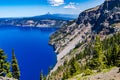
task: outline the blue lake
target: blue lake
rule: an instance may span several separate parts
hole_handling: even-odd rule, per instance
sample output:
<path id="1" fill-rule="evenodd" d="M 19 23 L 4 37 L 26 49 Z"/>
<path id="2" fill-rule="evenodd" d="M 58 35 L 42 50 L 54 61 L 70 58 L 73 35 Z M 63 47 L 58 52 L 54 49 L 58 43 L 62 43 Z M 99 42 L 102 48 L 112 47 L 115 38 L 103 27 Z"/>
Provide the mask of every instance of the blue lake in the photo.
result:
<path id="1" fill-rule="evenodd" d="M 45 75 L 46 74 L 48 73 L 48 69 L 50 66 L 54 66 L 56 62 L 56 54 L 54 52 L 53 47 L 48 44 L 49 38 L 49 36 L 56 30 L 54 29 L 47 29 L 31 28 L 26 28 L 14 27 L 2 26 L 0 29 L 0 48 L 2 48 L 8 56 L 8 60 L 11 60 L 11 52 L 12 48 L 14 48 L 16 56 L 18 60 L 19 65 L 21 73 L 21 80 L 39 80 L 40 74 L 41 69 Z"/>

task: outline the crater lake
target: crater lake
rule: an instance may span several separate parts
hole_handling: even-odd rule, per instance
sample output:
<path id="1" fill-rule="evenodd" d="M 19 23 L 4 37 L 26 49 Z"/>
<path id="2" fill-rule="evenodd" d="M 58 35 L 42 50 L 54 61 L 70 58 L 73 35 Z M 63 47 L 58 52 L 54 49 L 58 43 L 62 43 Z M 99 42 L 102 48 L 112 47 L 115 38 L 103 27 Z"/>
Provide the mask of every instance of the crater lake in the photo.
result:
<path id="1" fill-rule="evenodd" d="M 14 48 L 16 57 L 17 57 L 18 62 L 21 74 L 20 80 L 39 80 L 40 76 L 41 69 L 44 74 L 48 74 L 48 71 L 49 67 L 54 66 L 56 62 L 56 53 L 55 55 L 53 47 L 48 44 L 49 40 L 49 36 L 57 29 L 51 28 L 37 28 L 23 27 L 7 26 L 0 26 L 0 48 L 4 50 L 8 57 L 9 62 L 11 61 L 12 51 L 13 47 Z"/>

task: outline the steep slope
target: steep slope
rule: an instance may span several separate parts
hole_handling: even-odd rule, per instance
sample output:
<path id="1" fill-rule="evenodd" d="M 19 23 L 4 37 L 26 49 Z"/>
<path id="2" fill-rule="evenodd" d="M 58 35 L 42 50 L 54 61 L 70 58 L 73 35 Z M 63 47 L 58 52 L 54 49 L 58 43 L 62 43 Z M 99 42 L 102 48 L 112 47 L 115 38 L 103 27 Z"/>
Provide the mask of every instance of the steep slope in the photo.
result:
<path id="1" fill-rule="evenodd" d="M 79 45 L 63 58 L 57 62 L 64 61 L 60 63 L 62 64 L 56 67 L 59 67 L 55 69 L 49 74 L 48 79 L 52 80 L 56 79 L 57 80 L 61 79 L 65 80 L 70 78 L 73 77 L 73 78 L 69 80 L 90 80 L 96 80 L 96 77 L 100 76 L 98 75 L 103 75 L 99 77 L 101 78 L 99 79 L 104 80 L 104 77 L 107 78 L 105 80 L 114 79 L 116 80 L 120 78 L 119 73 L 120 73 L 120 69 L 118 68 L 117 73 L 113 68 L 112 72 L 105 73 L 107 68 L 107 71 L 111 68 L 115 66 L 117 67 L 120 67 L 120 37 L 120 33 L 115 33 L 115 34 L 111 36 L 106 36 L 108 37 L 101 41 L 99 36 L 96 37 L 94 41 L 93 39 L 92 42 L 87 42 L 86 46 L 84 46 L 83 50 L 82 48 L 84 44 L 84 42 L 82 46 L 80 45 Z M 107 77 L 111 74 L 115 74 L 110 77 Z M 97 75 L 95 77 L 95 74 L 99 74 Z M 105 75 L 107 76 L 105 77 L 104 75 Z M 90 75 L 90 79 L 89 77 Z"/>
<path id="2" fill-rule="evenodd" d="M 58 61 L 56 65 L 51 72 L 53 72 L 57 70 L 59 66 L 63 65 L 66 60 L 66 57 L 69 60 L 75 55 L 76 54 L 82 51 L 88 43 L 92 42 L 95 38 L 95 36 L 99 35 L 101 40 L 105 39 L 104 38 L 109 36 L 118 32 L 120 32 L 120 0 L 105 0 L 105 2 L 101 5 L 94 8 L 89 9 L 84 11 L 81 13 L 80 14 L 77 20 L 72 21 L 68 24 L 64 26 L 59 30 L 54 33 L 50 38 L 50 42 L 49 43 L 54 46 L 57 53 L 58 53 L 57 58 Z M 79 47 L 76 53 L 74 51 L 74 47 L 75 49 L 78 45 Z M 74 55 L 72 55 L 70 54 L 74 54 Z"/>
<path id="3" fill-rule="evenodd" d="M 73 21 L 68 24 L 61 29 L 56 32 L 51 37 L 50 44 L 51 44 L 55 47 L 56 51 L 57 52 L 59 53 L 64 50 L 66 46 L 69 46 L 69 43 L 72 41 L 74 41 L 73 45 L 74 47 L 70 49 L 68 49 L 70 50 L 65 52 L 67 53 L 72 49 L 73 49 L 78 42 L 81 42 L 85 40 L 85 38 L 90 36 L 94 34 L 101 34 L 101 36 L 108 35 L 106 34 L 114 33 L 116 30 L 119 31 L 119 27 L 118 28 L 117 25 L 119 26 L 120 21 L 120 0 L 106 0 L 103 4 L 94 8 L 83 11 L 85 12 L 80 13 L 79 17 L 78 18 L 76 21 Z M 80 40 L 76 41 L 73 39 L 77 39 L 76 38 Z M 79 37 L 80 35 L 80 39 Z"/>

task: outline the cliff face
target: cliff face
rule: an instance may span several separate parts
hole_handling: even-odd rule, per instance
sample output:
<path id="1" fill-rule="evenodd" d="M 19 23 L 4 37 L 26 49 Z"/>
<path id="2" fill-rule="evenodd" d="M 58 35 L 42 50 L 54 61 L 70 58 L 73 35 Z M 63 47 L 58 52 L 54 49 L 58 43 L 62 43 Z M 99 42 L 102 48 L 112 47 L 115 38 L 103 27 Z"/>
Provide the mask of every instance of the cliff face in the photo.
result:
<path id="1" fill-rule="evenodd" d="M 55 48 L 57 53 L 59 53 L 64 50 L 65 47 L 78 36 L 81 36 L 81 39 L 75 43 L 73 44 L 75 45 L 79 42 L 81 42 L 85 40 L 85 37 L 92 36 L 90 35 L 97 34 L 103 34 L 103 36 L 109 34 L 116 32 L 114 31 L 119 31 L 119 27 L 116 26 L 119 26 L 120 20 L 120 0 L 106 0 L 103 4 L 94 8 L 89 9 L 84 11 L 81 13 L 80 14 L 77 20 L 75 21 L 70 22 L 65 26 L 61 27 L 63 28 L 61 29 L 56 32 L 51 37 L 50 44 L 54 45 Z M 69 50 L 71 50 L 70 48 Z"/>
<path id="2" fill-rule="evenodd" d="M 98 33 L 104 28 L 109 27 L 110 28 L 112 24 L 117 23 L 119 23 L 120 21 L 120 0 L 106 0 L 103 4 L 95 8 L 91 9 L 89 9 L 85 11 L 80 14 L 78 19 L 76 23 L 79 24 L 83 23 L 84 24 L 90 23 L 92 26 L 92 30 Z"/>
<path id="3" fill-rule="evenodd" d="M 78 54 L 81 54 L 85 47 L 89 47 L 90 48 L 94 46 L 94 45 L 87 46 L 91 43 L 95 41 L 95 37 L 98 35 L 99 35 L 101 40 L 105 39 L 106 37 L 110 37 L 110 36 L 119 32 L 120 32 L 120 0 L 104 0 L 106 1 L 102 4 L 98 6 L 84 11 L 79 15 L 78 19 L 74 20 L 75 21 L 71 21 L 66 25 L 64 26 L 53 34 L 50 38 L 50 42 L 49 43 L 54 46 L 57 53 L 58 53 L 57 58 L 58 61 L 53 69 L 50 74 L 50 76 L 56 79 L 60 79 L 63 77 L 65 71 L 67 71 L 67 67 L 69 68 L 70 66 L 68 67 L 69 64 L 66 67 L 67 62 L 71 61 L 72 58 Z M 89 60 L 87 55 L 85 60 L 85 58 L 84 58 L 77 61 L 80 67 L 81 64 L 81 66 L 85 65 L 87 61 L 88 61 L 92 58 L 93 54 L 90 57 L 89 55 Z M 62 77 L 59 78 L 59 76 L 63 76 Z M 73 63 L 72 65 L 74 65 Z"/>
<path id="4" fill-rule="evenodd" d="M 87 43 L 93 39 L 94 39 L 95 35 L 100 35 L 100 38 L 103 39 L 108 35 L 115 33 L 120 32 L 120 0 L 105 0 L 105 2 L 101 5 L 97 6 L 97 7 L 86 10 L 81 13 L 80 14 L 77 20 L 69 22 L 68 24 L 64 26 L 59 30 L 54 33 L 50 38 L 50 44 L 54 46 L 56 50 L 57 54 L 58 53 L 57 57 L 58 61 L 56 65 L 53 70 L 54 72 L 58 67 L 58 66 L 62 65 L 65 59 L 65 56 L 70 55 L 67 53 L 69 53 L 75 48 L 77 44 L 83 44 L 80 48 L 79 52 Z"/>

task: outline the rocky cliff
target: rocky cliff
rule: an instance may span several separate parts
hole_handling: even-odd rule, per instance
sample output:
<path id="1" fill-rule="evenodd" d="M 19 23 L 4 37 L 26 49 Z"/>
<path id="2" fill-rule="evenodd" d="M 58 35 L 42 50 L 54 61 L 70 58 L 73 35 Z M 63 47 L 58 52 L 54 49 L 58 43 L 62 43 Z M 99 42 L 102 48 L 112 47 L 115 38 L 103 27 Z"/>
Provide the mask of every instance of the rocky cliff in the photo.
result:
<path id="1" fill-rule="evenodd" d="M 52 72 L 54 72 L 58 67 L 59 66 L 63 64 L 65 60 L 65 57 L 68 56 L 70 57 L 69 54 L 78 44 L 82 45 L 79 49 L 79 51 L 82 50 L 87 43 L 88 42 L 92 41 L 96 35 L 99 35 L 101 39 L 103 39 L 107 36 L 115 33 L 120 32 L 120 0 L 104 0 L 106 1 L 102 4 L 96 7 L 86 10 L 81 13 L 80 14 L 77 20 L 72 21 L 68 23 L 68 24 L 64 26 L 53 34 L 50 38 L 50 42 L 49 43 L 54 46 L 57 53 L 58 53 L 57 58 L 58 61 L 56 65 L 53 69 Z"/>
<path id="2" fill-rule="evenodd" d="M 69 51 L 74 48 L 76 44 L 85 40 L 86 38 L 91 36 L 95 34 L 100 34 L 104 39 L 105 35 L 107 35 L 115 32 L 119 32 L 120 30 L 120 26 L 119 28 L 120 24 L 120 0 L 105 0 L 105 1 L 102 5 L 86 10 L 81 13 L 80 14 L 77 20 L 76 21 L 72 21 L 65 26 L 64 26 L 59 30 L 53 34 L 50 38 L 51 40 L 50 39 L 50 44 L 51 44 L 55 47 L 56 51 L 58 54 L 62 52 L 65 48 L 65 47 L 70 45 L 68 44 L 73 41 L 74 47 L 70 49 L 69 50 Z M 75 40 L 77 36 L 77 41 L 75 41 Z"/>

